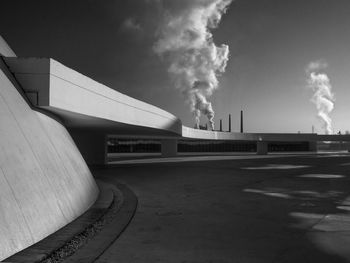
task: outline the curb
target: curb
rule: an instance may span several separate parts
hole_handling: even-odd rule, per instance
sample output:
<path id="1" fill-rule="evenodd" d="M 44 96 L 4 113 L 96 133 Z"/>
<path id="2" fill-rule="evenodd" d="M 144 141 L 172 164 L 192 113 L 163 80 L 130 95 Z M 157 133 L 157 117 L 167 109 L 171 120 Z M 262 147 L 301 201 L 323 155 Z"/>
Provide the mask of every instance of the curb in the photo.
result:
<path id="1" fill-rule="evenodd" d="M 77 251 L 71 256 L 67 258 L 62 262 L 67 263 L 91 263 L 98 259 L 113 243 L 124 231 L 131 221 L 136 211 L 138 201 L 136 196 L 126 185 L 122 184 L 117 184 L 117 189 L 121 190 L 124 200 L 120 207 L 117 211 L 110 210 L 107 214 L 107 221 L 109 216 L 110 221 L 104 227 L 100 233 L 99 233 L 83 247 Z"/>
<path id="2" fill-rule="evenodd" d="M 119 184 L 116 186 L 97 180 L 98 185 L 100 189 L 100 193 L 95 203 L 84 213 L 73 221 L 49 236 L 27 248 L 9 257 L 1 262 L 15 263 L 63 262 L 80 262 L 83 253 L 85 259 L 81 262 L 92 262 L 106 250 L 122 232 L 127 226 L 131 220 L 136 210 L 137 204 L 137 198 L 133 192 L 125 185 Z M 69 254 L 64 250 L 70 249 Z"/>

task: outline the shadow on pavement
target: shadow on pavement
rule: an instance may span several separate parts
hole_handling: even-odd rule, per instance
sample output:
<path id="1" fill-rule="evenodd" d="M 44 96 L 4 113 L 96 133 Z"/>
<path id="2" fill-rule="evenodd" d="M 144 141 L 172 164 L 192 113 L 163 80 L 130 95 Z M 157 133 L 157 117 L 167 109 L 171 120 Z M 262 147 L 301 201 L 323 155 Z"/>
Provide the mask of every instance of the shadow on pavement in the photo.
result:
<path id="1" fill-rule="evenodd" d="M 245 159 L 199 162 L 121 165 L 98 170 L 98 177 L 107 181 L 120 181 L 128 184 L 139 197 L 139 208 L 132 223 L 125 232 L 97 262 L 107 262 L 118 259 L 122 262 L 179 262 L 186 263 L 264 262 L 268 263 L 315 262 L 339 263 L 350 262 L 350 253 L 348 248 L 350 244 L 350 199 L 348 200 L 350 181 L 350 173 L 346 164 L 350 161 L 348 156 L 327 157 L 303 156 L 302 157 L 259 159 Z"/>

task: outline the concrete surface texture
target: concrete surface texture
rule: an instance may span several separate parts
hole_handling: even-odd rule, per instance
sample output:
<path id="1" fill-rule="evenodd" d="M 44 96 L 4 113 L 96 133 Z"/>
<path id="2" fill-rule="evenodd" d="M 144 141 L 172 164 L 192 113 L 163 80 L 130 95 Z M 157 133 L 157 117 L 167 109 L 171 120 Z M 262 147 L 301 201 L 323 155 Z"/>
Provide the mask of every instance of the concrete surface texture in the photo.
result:
<path id="1" fill-rule="evenodd" d="M 252 133 L 244 132 L 246 133 L 232 132 L 223 132 L 203 130 L 191 128 L 182 125 L 182 137 L 192 139 L 222 140 L 230 140 L 253 141 L 258 141 L 279 142 L 283 141 L 288 142 L 302 142 L 331 141 L 350 141 L 350 135 L 323 135 L 308 133 Z"/>
<path id="2" fill-rule="evenodd" d="M 172 156 L 176 156 L 177 154 L 177 141 L 176 139 L 170 140 L 172 139 L 165 139 L 161 140 L 161 148 L 162 156 L 165 157 Z"/>
<path id="3" fill-rule="evenodd" d="M 20 88 L 1 59 L 0 64 L 0 194 L 0 260 L 5 258 L 37 242 L 70 222 L 80 215 L 93 204 L 98 194 L 98 188 L 87 166 L 69 134 L 62 124 L 43 114 L 32 110 L 25 100 Z"/>
<path id="4" fill-rule="evenodd" d="M 92 125 L 101 128 L 111 125 L 111 122 L 129 124 L 137 126 L 141 126 L 163 130 L 181 135 L 181 121 L 173 115 L 161 109 L 118 92 L 71 69 L 52 59 L 38 58 L 7 58 L 6 61 L 12 71 L 25 89 L 32 92 L 37 90 L 39 98 L 38 106 L 54 112 L 69 120 L 73 120 L 72 126 L 84 127 Z M 102 120 L 107 120 L 104 124 Z"/>
<path id="5" fill-rule="evenodd" d="M 95 239 L 95 235 L 98 234 L 102 227 L 104 219 L 108 213 L 110 213 L 111 206 L 117 208 L 121 205 L 120 203 L 123 199 L 123 195 L 113 185 L 103 183 L 96 181 L 100 190 L 99 195 L 95 203 L 84 213 L 75 220 L 52 234 L 31 246 L 7 258 L 3 262 L 19 263 L 50 262 L 60 262 L 71 255 L 88 242 L 90 247 L 91 240 Z M 100 254 L 96 253 L 97 257 Z"/>
<path id="6" fill-rule="evenodd" d="M 107 163 L 107 136 L 100 132 L 94 132 L 82 130 L 70 130 L 70 134 L 72 137 L 80 152 L 83 156 L 86 163 L 90 165 L 103 165 Z"/>
<path id="7" fill-rule="evenodd" d="M 211 162 L 209 155 L 204 161 L 173 163 L 129 164 L 116 166 L 93 172 L 101 179 L 107 182 L 124 182 L 138 195 L 139 205 L 133 221 L 121 236 L 99 259 L 99 263 L 115 262 L 126 263 L 229 263 L 233 262 L 244 263 L 339 263 L 350 262 L 350 216 L 349 212 L 350 156 L 336 154 L 318 155 L 288 156 L 272 155 L 260 159 L 260 156 L 238 157 L 234 160 L 218 160 L 216 155 Z"/>
<path id="8" fill-rule="evenodd" d="M 2 37 L 0 34 L 0 56 L 11 57 L 16 57 L 16 54 L 14 52 L 7 43 Z"/>

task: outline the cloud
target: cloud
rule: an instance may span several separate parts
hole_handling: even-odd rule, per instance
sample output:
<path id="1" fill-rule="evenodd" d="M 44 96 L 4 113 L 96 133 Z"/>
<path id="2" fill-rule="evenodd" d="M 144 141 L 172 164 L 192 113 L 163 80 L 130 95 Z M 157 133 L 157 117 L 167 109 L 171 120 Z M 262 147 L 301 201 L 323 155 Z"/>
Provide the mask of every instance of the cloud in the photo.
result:
<path id="1" fill-rule="evenodd" d="M 195 0 L 187 1 L 183 0 L 173 1 L 162 1 L 164 8 L 164 13 L 163 22 L 159 24 L 158 34 L 158 38 L 153 48 L 154 52 L 160 56 L 168 59 L 169 63 L 168 71 L 174 81 L 175 87 L 181 91 L 190 105 L 191 110 L 195 118 L 195 127 L 199 128 L 200 117 L 203 113 L 208 118 L 211 129 L 214 129 L 214 112 L 212 105 L 208 99 L 219 86 L 219 82 L 217 77 L 224 73 L 229 56 L 229 49 L 228 45 L 223 44 L 219 46 L 215 45 L 211 31 L 216 28 L 231 2 L 231 0 Z"/>
<path id="2" fill-rule="evenodd" d="M 148 4 L 161 4 L 162 2 L 162 0 L 145 0 L 145 3 Z"/>
<path id="3" fill-rule="evenodd" d="M 327 68 L 328 67 L 328 63 L 325 60 L 321 59 L 319 60 L 310 62 L 306 67 L 305 70 L 307 74 L 310 74 L 312 72 L 318 72 Z"/>
<path id="4" fill-rule="evenodd" d="M 322 60 L 316 60 L 318 61 L 313 61 L 308 64 L 305 70 L 307 74 L 309 74 L 308 78 L 308 82 L 309 86 L 314 92 L 313 96 L 311 100 L 316 106 L 317 112 L 318 117 L 322 120 L 325 130 L 326 134 L 331 134 L 333 131 L 332 124 L 332 120 L 329 114 L 333 111 L 334 107 L 335 98 L 332 89 L 329 78 L 326 73 L 321 73 L 320 71 L 325 69 L 328 65 L 326 61 Z"/>
<path id="5" fill-rule="evenodd" d="M 142 31 L 142 27 L 141 26 L 136 20 L 134 17 L 130 17 L 126 19 L 125 19 L 122 25 L 122 27 L 124 30 L 137 31 Z"/>

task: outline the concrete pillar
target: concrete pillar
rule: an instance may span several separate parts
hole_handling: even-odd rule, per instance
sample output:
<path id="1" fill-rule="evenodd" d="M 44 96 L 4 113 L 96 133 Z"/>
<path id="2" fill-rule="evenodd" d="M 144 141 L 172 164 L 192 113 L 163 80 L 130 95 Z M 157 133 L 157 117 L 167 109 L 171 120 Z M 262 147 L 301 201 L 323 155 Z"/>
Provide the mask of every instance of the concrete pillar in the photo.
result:
<path id="1" fill-rule="evenodd" d="M 75 131 L 77 130 L 71 131 L 70 129 L 70 133 L 72 137 L 84 159 L 88 165 L 107 165 L 107 136 L 104 134 L 96 132 L 80 131 Z"/>
<path id="2" fill-rule="evenodd" d="M 240 118 L 241 122 L 240 123 L 240 132 L 243 133 L 243 110 L 241 110 L 240 114 L 241 112 Z"/>
<path id="3" fill-rule="evenodd" d="M 257 154 L 260 155 L 264 155 L 268 154 L 268 142 L 264 141 L 257 141 Z"/>
<path id="4" fill-rule="evenodd" d="M 228 132 L 231 132 L 231 114 L 229 114 L 229 125 L 228 123 L 229 127 Z"/>
<path id="5" fill-rule="evenodd" d="M 313 152 L 317 152 L 317 141 L 310 141 L 309 144 L 309 149 L 308 150 Z"/>
<path id="6" fill-rule="evenodd" d="M 165 139 L 161 140 L 161 149 L 162 157 L 172 157 L 177 155 L 177 140 L 175 139 Z"/>

